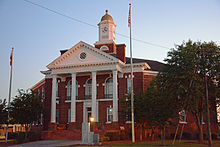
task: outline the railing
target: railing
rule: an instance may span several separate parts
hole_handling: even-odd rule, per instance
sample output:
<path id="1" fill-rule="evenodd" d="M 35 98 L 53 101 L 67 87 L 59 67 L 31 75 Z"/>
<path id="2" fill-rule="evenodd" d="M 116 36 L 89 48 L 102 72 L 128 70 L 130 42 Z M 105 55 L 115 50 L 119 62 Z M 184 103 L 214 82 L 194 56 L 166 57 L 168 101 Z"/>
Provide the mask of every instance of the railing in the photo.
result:
<path id="1" fill-rule="evenodd" d="M 108 99 L 112 99 L 113 98 L 113 94 L 105 94 L 105 97 L 103 98 Z"/>
<path id="2" fill-rule="evenodd" d="M 71 100 L 71 96 L 66 96 L 66 100 Z M 78 96 L 76 96 L 76 100 L 78 100 Z"/>

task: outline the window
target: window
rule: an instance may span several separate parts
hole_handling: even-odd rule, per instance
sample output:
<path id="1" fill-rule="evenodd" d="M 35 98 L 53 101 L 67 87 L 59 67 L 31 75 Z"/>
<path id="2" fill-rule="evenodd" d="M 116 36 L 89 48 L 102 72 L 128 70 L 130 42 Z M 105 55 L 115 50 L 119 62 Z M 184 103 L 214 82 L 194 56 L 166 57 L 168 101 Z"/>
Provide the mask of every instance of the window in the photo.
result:
<path id="1" fill-rule="evenodd" d="M 85 95 L 85 99 L 91 99 L 92 97 L 92 79 L 88 79 L 90 80 L 87 80 L 86 85 Z"/>
<path id="2" fill-rule="evenodd" d="M 72 81 L 69 81 L 67 85 L 67 95 L 66 100 L 71 100 L 72 92 Z M 76 80 L 76 99 L 78 99 L 78 83 Z"/>
<path id="3" fill-rule="evenodd" d="M 83 60 L 86 58 L 87 54 L 84 52 L 83 51 L 80 55 L 80 59 Z"/>
<path id="4" fill-rule="evenodd" d="M 43 86 L 42 89 L 42 99 L 45 99 L 45 91 Z"/>
<path id="5" fill-rule="evenodd" d="M 39 88 L 37 93 L 39 98 L 40 96 L 40 89 Z"/>
<path id="6" fill-rule="evenodd" d="M 104 45 L 104 46 L 101 47 L 100 50 L 105 51 L 109 50 L 109 48 L 108 47 Z"/>
<path id="7" fill-rule="evenodd" d="M 71 109 L 68 109 L 68 122 L 71 122 Z"/>
<path id="8" fill-rule="evenodd" d="M 217 105 L 216 107 L 217 111 L 216 109 L 217 113 L 217 121 L 219 124 L 220 120 L 220 105 Z"/>
<path id="9" fill-rule="evenodd" d="M 113 120 L 113 110 L 111 106 L 109 107 L 107 107 L 107 122 L 112 122 Z"/>
<path id="10" fill-rule="evenodd" d="M 186 123 L 186 115 L 185 110 L 183 110 L 179 112 L 179 123 Z"/>
<path id="11" fill-rule="evenodd" d="M 59 111 L 60 110 L 56 109 L 56 123 L 59 124 Z"/>
<path id="12" fill-rule="evenodd" d="M 43 125 L 43 113 L 41 111 L 40 120 L 40 124 Z"/>
<path id="13" fill-rule="evenodd" d="M 113 77 L 109 78 L 106 80 L 105 87 L 105 99 L 109 99 L 113 98 L 113 78 L 111 78 Z"/>
<path id="14" fill-rule="evenodd" d="M 131 77 L 127 78 L 127 93 L 130 94 L 131 92 L 131 78 L 129 78 Z"/>

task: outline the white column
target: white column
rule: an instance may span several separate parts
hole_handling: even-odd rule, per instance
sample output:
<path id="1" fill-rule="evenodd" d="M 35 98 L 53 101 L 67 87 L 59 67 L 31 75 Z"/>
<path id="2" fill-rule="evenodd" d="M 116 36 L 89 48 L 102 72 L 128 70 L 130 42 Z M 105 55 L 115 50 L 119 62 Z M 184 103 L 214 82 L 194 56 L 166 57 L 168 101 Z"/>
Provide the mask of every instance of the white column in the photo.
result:
<path id="1" fill-rule="evenodd" d="M 76 122 L 76 73 L 72 73 L 72 84 L 71 99 L 71 122 Z"/>
<path id="2" fill-rule="evenodd" d="M 114 70 L 113 73 L 113 122 L 117 122 L 118 120 L 118 91 L 117 76 L 117 70 Z"/>
<path id="3" fill-rule="evenodd" d="M 97 122 L 98 122 L 98 117 L 97 119 L 98 114 L 97 116 L 96 100 L 96 92 L 97 94 L 96 90 L 97 92 L 96 79 L 96 72 L 92 72 L 92 117 L 94 117 L 94 121 Z"/>
<path id="4" fill-rule="evenodd" d="M 87 122 L 86 121 L 86 112 L 87 114 L 86 109 L 86 104 L 84 100 L 83 105 L 83 123 Z"/>
<path id="5" fill-rule="evenodd" d="M 52 75 L 52 90 L 51 105 L 51 123 L 55 123 L 56 121 L 56 89 L 57 79 L 56 75 Z"/>

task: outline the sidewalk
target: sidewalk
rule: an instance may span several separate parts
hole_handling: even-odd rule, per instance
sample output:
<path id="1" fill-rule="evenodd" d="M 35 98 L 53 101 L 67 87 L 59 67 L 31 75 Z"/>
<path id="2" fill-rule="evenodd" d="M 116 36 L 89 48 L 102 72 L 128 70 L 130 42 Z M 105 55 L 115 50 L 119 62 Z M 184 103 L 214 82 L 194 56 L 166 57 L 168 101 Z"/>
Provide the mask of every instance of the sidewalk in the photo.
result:
<path id="1" fill-rule="evenodd" d="M 58 147 L 62 146 L 77 145 L 78 145 L 82 142 L 81 141 L 71 140 L 41 140 L 43 141 L 38 141 L 32 142 L 21 144 L 10 146 L 11 147 L 55 147 L 60 146 Z"/>

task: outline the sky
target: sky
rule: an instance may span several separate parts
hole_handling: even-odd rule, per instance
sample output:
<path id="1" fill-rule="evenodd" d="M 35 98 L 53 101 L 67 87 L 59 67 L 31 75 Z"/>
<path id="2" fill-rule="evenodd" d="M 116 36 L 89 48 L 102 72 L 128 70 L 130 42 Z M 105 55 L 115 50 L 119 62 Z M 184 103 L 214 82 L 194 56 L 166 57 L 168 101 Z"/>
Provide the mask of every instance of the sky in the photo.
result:
<path id="1" fill-rule="evenodd" d="M 98 39 L 98 27 L 93 27 L 98 25 L 107 8 L 116 25 L 116 43 L 120 44 L 124 43 L 127 45 L 126 50 L 126 56 L 130 56 L 129 51 L 129 40 L 128 13 L 130 0 L 61 0 L 27 0 L 0 0 L 0 92 L 0 99 L 8 99 L 9 87 L 9 75 L 10 71 L 9 60 L 11 49 L 14 46 L 14 51 L 12 93 L 12 98 L 16 95 L 18 89 L 28 89 L 45 77 L 39 71 L 47 70 L 46 66 L 60 55 L 60 50 L 65 49 L 69 49 L 80 41 L 93 45 Z M 133 41 L 133 57 L 154 60 L 162 62 L 167 56 L 167 52 L 176 45 L 189 40 L 206 42 L 213 41 L 220 45 L 220 0 L 132 0 L 132 37 L 141 41 Z M 43 6 L 44 8 L 34 5 L 30 2 Z M 59 14 L 49 11 L 48 9 L 58 12 Z M 156 44 L 160 46 L 153 46 L 148 43 Z M 120 34 L 127 36 L 123 38 Z"/>

